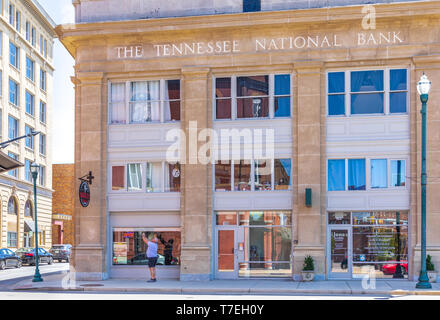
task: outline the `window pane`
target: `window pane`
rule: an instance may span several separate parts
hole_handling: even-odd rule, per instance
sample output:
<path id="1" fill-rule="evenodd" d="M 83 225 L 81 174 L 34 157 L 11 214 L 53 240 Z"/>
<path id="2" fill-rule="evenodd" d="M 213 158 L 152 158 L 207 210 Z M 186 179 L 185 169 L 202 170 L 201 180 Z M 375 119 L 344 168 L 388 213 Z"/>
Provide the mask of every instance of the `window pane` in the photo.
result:
<path id="1" fill-rule="evenodd" d="M 241 160 L 239 162 L 234 164 L 234 190 L 237 191 L 247 191 L 251 190 L 251 165 L 249 161 Z"/>
<path id="2" fill-rule="evenodd" d="M 384 71 L 382 70 L 377 71 L 357 71 L 351 72 L 351 92 L 374 91 L 384 91 Z"/>
<path id="3" fill-rule="evenodd" d="M 254 76 L 250 77 L 237 77 L 237 97 L 258 96 L 267 96 L 269 93 L 269 76 Z"/>
<path id="4" fill-rule="evenodd" d="M 33 136 L 27 136 L 25 139 L 25 146 L 29 148 L 33 149 Z M 30 135 L 32 132 L 32 128 L 26 125 L 25 128 L 25 135 Z"/>
<path id="5" fill-rule="evenodd" d="M 387 160 L 385 159 L 372 159 L 371 162 L 371 188 L 386 188 L 387 186 Z"/>
<path id="6" fill-rule="evenodd" d="M 405 160 L 391 160 L 390 166 L 392 167 L 390 168 L 391 174 L 391 186 L 395 187 L 404 186 L 405 186 L 406 178 Z"/>
<path id="7" fill-rule="evenodd" d="M 112 169 L 112 190 L 120 190 L 124 189 L 125 173 L 125 167 L 123 166 L 113 166 Z"/>
<path id="8" fill-rule="evenodd" d="M 130 105 L 131 122 L 141 122 L 160 121 L 160 81 L 149 81 L 147 82 L 135 82 L 131 83 L 131 107 Z"/>
<path id="9" fill-rule="evenodd" d="M 349 159 L 348 162 L 348 190 L 365 190 L 366 188 L 365 165 L 365 159 Z"/>
<path id="10" fill-rule="evenodd" d="M 291 159 L 276 159 L 274 165 L 275 182 L 274 180 L 275 188 L 275 190 L 285 190 L 290 189 L 291 185 L 291 179 L 290 181 L 291 171 Z"/>
<path id="11" fill-rule="evenodd" d="M 345 73 L 343 72 L 337 72 L 333 73 L 329 73 L 328 76 L 328 93 L 344 93 L 345 91 Z"/>
<path id="12" fill-rule="evenodd" d="M 240 211 L 239 214 L 239 225 L 250 226 L 256 225 L 277 226 L 291 226 L 291 212 L 285 211 Z"/>
<path id="13" fill-rule="evenodd" d="M 181 174 L 181 167 L 179 163 L 175 163 L 177 164 L 166 164 L 165 169 L 166 167 L 165 184 L 166 182 L 165 188 L 165 192 L 180 192 Z"/>
<path id="14" fill-rule="evenodd" d="M 275 75 L 275 95 L 290 95 L 290 75 Z"/>
<path id="15" fill-rule="evenodd" d="M 407 90 L 407 70 L 405 69 L 401 69 L 397 70 L 390 70 L 390 90 L 394 91 L 395 90 Z"/>
<path id="16" fill-rule="evenodd" d="M 216 98 L 220 98 L 231 97 L 231 78 L 216 78 Z"/>
<path id="17" fill-rule="evenodd" d="M 216 225 L 237 225 L 237 213 L 235 212 L 217 212 L 216 215 Z"/>
<path id="18" fill-rule="evenodd" d="M 31 178 L 31 174 L 30 169 L 31 161 L 26 159 L 25 160 L 25 168 L 24 166 L 25 172 L 25 180 L 29 181 L 33 180 Z"/>
<path id="19" fill-rule="evenodd" d="M 140 190 L 142 189 L 142 179 L 141 164 L 128 164 L 127 169 L 128 167 L 128 189 L 129 191 Z"/>
<path id="20" fill-rule="evenodd" d="M 274 104 L 275 110 L 275 117 L 290 117 L 290 110 L 291 98 L 289 97 L 275 97 L 275 106 Z"/>
<path id="21" fill-rule="evenodd" d="M 254 165 L 255 163 L 255 175 L 254 179 L 255 185 L 255 190 L 258 191 L 268 190 L 272 190 L 271 183 L 271 176 L 272 178 L 271 169 L 271 161 L 269 160 L 255 160 Z"/>
<path id="22" fill-rule="evenodd" d="M 180 98 L 180 80 L 169 80 L 165 81 L 167 87 L 166 90 L 168 97 L 165 98 L 165 100 L 179 100 Z"/>
<path id="23" fill-rule="evenodd" d="M 328 98 L 328 111 L 329 115 L 345 115 L 345 95 L 329 95 Z"/>
<path id="24" fill-rule="evenodd" d="M 164 106 L 165 107 L 164 114 L 165 112 L 164 117 L 165 121 L 180 121 L 181 117 L 180 119 L 181 112 L 180 114 L 180 101 L 165 101 Z"/>
<path id="25" fill-rule="evenodd" d="M 384 114 L 384 93 L 374 93 L 372 94 L 351 94 L 351 114 Z"/>
<path id="26" fill-rule="evenodd" d="M 112 83 L 111 86 L 111 104 L 110 102 L 111 110 L 111 123 L 120 123 L 125 124 L 125 117 L 126 119 L 125 112 L 125 83 Z"/>
<path id="27" fill-rule="evenodd" d="M 231 119 L 231 99 L 217 99 L 216 102 L 216 119 Z"/>
<path id="28" fill-rule="evenodd" d="M 237 118 L 251 118 L 268 117 L 269 111 L 269 98 L 241 98 L 237 100 Z"/>
<path id="29" fill-rule="evenodd" d="M 230 191 L 231 189 L 231 165 L 230 161 L 224 161 L 216 164 L 215 165 L 215 191 Z"/>
<path id="30" fill-rule="evenodd" d="M 161 192 L 162 190 L 162 163 L 147 163 L 146 166 L 146 191 L 149 192 Z"/>
<path id="31" fill-rule="evenodd" d="M 345 160 L 343 159 L 339 159 L 337 160 L 328 160 L 328 191 L 344 191 L 345 189 Z"/>
<path id="32" fill-rule="evenodd" d="M 398 93 L 390 93 L 390 112 L 393 113 L 406 113 L 407 109 L 406 107 L 407 105 L 407 92 L 400 92 Z"/>
<path id="33" fill-rule="evenodd" d="M 29 115 L 34 115 L 34 96 L 28 92 L 26 90 L 26 113 L 31 114 Z"/>

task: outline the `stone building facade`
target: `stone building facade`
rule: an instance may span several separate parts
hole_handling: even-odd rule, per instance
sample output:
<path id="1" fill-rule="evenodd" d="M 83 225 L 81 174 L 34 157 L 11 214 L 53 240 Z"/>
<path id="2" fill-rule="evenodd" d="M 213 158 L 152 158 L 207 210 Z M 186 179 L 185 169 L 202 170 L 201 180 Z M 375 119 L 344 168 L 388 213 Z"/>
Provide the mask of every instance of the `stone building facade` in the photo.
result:
<path id="1" fill-rule="evenodd" d="M 41 166 L 37 182 L 37 206 L 39 241 L 42 247 L 49 249 L 52 243 L 51 219 L 52 213 L 52 169 L 51 138 L 52 82 L 54 69 L 53 64 L 53 42 L 56 35 L 54 31 L 55 24 L 37 1 L 12 0 L 8 1 L 2 0 L 0 4 L 1 48 L 0 74 L 1 82 L 0 135 L 3 142 L 37 131 L 42 132 L 32 138 L 23 139 L 9 144 L 3 151 L 11 157 L 23 163 L 24 167 L 13 170 L 0 175 L 1 212 L 0 237 L 1 247 L 16 249 L 24 247 L 32 247 L 34 243 L 34 206 L 33 183 L 29 165 L 34 161 Z"/>
<path id="2" fill-rule="evenodd" d="M 436 265 L 440 264 L 438 181 L 439 111 L 434 108 L 440 98 L 440 23 L 440 1 L 378 1 L 373 5 L 364 6 L 362 1 L 297 1 L 261 1 L 261 12 L 248 12 L 241 1 L 220 1 L 203 9 L 202 1 L 195 1 L 189 12 L 171 13 L 166 5 L 154 15 L 149 12 L 154 2 L 75 1 L 77 24 L 57 26 L 59 38 L 76 60 L 75 179 L 93 171 L 90 205 L 85 209 L 75 200 L 75 238 L 73 263 L 78 279 L 145 278 L 145 246 L 141 239 L 142 233 L 161 235 L 158 277 L 190 280 L 288 277 L 298 281 L 306 255 L 314 257 L 317 279 L 352 279 L 373 272 L 376 277 L 416 279 L 420 266 L 420 102 L 415 85 L 424 71 L 433 82 L 428 117 L 428 206 L 428 251 Z M 238 149 L 230 149 L 229 138 L 236 132 Z M 206 161 L 207 140 L 218 142 L 210 145 L 212 158 Z M 256 146 L 273 146 L 265 149 L 270 155 L 256 153 Z M 228 152 L 225 158 L 219 156 L 225 148 Z"/>
<path id="3" fill-rule="evenodd" d="M 73 218 L 75 196 L 76 194 L 74 176 L 74 164 L 54 164 L 52 167 L 52 185 L 54 192 L 53 191 L 52 208 L 52 234 L 53 244 L 70 244 L 74 243 L 74 216 Z"/>

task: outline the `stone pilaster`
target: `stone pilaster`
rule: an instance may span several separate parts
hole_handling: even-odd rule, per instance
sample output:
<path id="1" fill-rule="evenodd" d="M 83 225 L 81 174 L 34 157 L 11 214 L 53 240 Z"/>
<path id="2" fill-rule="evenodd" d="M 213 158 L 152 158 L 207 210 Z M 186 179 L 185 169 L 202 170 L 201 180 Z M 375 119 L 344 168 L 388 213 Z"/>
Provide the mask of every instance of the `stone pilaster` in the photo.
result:
<path id="1" fill-rule="evenodd" d="M 185 146 L 187 157 L 183 167 L 182 186 L 182 232 L 181 269 L 180 276 L 181 280 L 207 280 L 211 278 L 211 257 L 212 253 L 211 242 L 211 203 L 210 172 L 209 165 L 201 164 L 197 158 L 198 149 L 203 143 L 196 140 L 199 132 L 211 125 L 209 104 L 210 100 L 209 72 L 208 68 L 189 67 L 182 69 L 183 78 L 182 85 L 183 90 L 182 123 L 182 128 L 186 136 Z"/>

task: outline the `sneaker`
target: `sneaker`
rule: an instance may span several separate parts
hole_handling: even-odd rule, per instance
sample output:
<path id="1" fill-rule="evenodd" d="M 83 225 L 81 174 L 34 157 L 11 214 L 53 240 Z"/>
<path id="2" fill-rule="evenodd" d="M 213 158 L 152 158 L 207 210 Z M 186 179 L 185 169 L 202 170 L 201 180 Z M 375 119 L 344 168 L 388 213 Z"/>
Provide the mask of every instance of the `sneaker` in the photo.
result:
<path id="1" fill-rule="evenodd" d="M 151 279 L 146 282 L 156 282 L 156 279 Z"/>

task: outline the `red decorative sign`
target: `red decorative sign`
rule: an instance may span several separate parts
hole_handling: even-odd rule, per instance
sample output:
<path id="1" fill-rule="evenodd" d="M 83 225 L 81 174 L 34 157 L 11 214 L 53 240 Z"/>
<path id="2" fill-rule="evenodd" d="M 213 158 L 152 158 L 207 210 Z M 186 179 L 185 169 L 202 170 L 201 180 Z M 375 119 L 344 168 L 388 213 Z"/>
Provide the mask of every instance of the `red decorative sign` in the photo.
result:
<path id="1" fill-rule="evenodd" d="M 82 181 L 80 185 L 79 192 L 79 196 L 80 202 L 83 207 L 88 207 L 88 206 L 90 202 L 90 189 L 89 185 L 87 181 Z"/>

